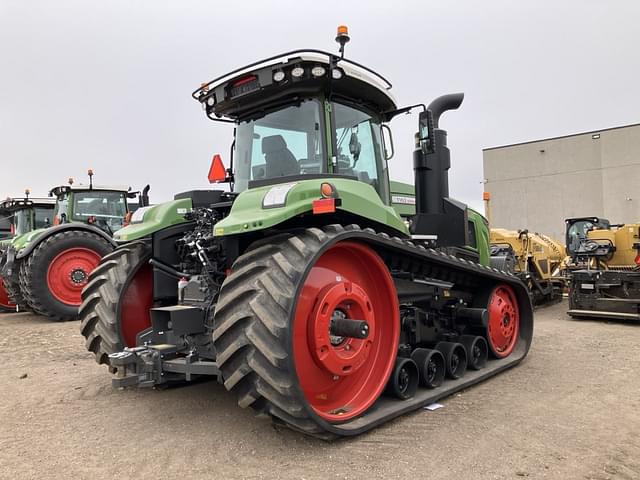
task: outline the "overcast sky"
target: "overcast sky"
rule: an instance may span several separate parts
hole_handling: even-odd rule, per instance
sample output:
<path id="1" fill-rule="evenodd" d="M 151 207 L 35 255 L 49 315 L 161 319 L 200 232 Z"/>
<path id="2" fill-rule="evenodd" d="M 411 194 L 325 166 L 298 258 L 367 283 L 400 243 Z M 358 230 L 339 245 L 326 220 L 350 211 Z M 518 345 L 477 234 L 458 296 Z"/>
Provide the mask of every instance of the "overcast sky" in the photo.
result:
<path id="1" fill-rule="evenodd" d="M 346 56 L 375 69 L 391 80 L 399 104 L 427 103 L 440 94 L 462 91 L 467 95 L 460 110 L 446 114 L 440 125 L 448 130 L 452 154 L 451 195 L 481 209 L 482 148 L 492 146 L 640 122 L 639 74 L 640 2 L 636 1 L 405 1 L 180 1 L 56 1 L 0 0 L 0 197 L 20 194 L 26 186 L 37 196 L 72 176 L 84 182 L 87 168 L 94 168 L 97 184 L 130 184 L 135 190 L 150 182 L 152 203 L 170 199 L 174 193 L 192 188 L 208 188 L 206 177 L 212 153 L 220 152 L 228 162 L 231 128 L 208 120 L 190 94 L 200 83 L 255 60 L 296 48 L 316 48 L 335 51 L 335 27 L 347 23 L 352 38 Z M 391 163 L 392 178 L 412 182 L 412 150 L 417 121 L 415 114 L 391 122 L 397 152 Z"/>

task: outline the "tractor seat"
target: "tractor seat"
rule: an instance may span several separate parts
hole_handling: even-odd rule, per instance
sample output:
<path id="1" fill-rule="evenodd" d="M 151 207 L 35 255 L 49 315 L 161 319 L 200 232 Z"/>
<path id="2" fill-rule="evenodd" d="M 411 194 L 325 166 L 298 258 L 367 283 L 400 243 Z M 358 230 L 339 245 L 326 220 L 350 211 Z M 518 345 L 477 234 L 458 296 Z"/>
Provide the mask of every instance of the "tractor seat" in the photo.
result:
<path id="1" fill-rule="evenodd" d="M 266 178 L 270 178 L 300 174 L 300 168 L 295 157 L 287 147 L 285 140 L 281 135 L 275 135 L 262 138 L 262 151 L 265 156 L 266 168 Z"/>

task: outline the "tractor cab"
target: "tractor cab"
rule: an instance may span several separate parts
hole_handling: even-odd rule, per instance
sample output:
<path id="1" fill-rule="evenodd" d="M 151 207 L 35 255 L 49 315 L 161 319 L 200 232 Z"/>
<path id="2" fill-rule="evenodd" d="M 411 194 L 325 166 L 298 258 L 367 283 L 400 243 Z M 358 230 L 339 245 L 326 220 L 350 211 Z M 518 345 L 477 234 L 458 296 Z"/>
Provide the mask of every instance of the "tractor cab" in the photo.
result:
<path id="1" fill-rule="evenodd" d="M 420 104 L 399 108 L 391 92 L 391 83 L 372 69 L 344 58 L 344 44 L 350 40 L 343 26 L 336 39 L 340 45 L 340 55 L 317 50 L 296 50 L 262 60 L 231 72 L 203 85 L 192 94 L 212 120 L 235 124 L 230 168 L 226 169 L 216 155 L 208 178 L 213 182 L 229 182 L 233 191 L 240 192 L 239 199 L 247 191 L 258 190 L 249 197 L 263 197 L 263 208 L 295 207 L 298 215 L 304 215 L 303 200 L 322 193 L 316 213 L 339 213 L 341 221 L 356 220 L 365 210 L 371 225 L 384 230 L 392 222 L 393 230 L 438 247 L 469 246 L 469 219 L 467 206 L 448 197 L 449 152 L 446 141 L 446 131 L 439 128 L 438 121 L 442 113 L 460 107 L 464 94 L 453 94 L 439 97 L 428 106 Z M 414 213 L 401 219 L 391 194 L 387 162 L 393 155 L 393 140 L 387 123 L 397 115 L 410 112 L 415 108 L 421 109 L 415 141 L 414 159 L 415 197 L 405 199 L 416 205 Z M 246 223 L 238 215 L 236 223 L 226 218 L 216 229 L 216 234 L 233 234 L 274 224 L 268 217 L 264 222 Z M 318 185 L 304 193 L 302 183 L 311 186 L 308 180 L 318 180 Z M 341 191 L 357 191 L 353 198 L 341 198 Z M 364 209 L 362 198 L 379 198 Z M 260 188 L 273 186 L 263 193 Z"/>
<path id="2" fill-rule="evenodd" d="M 21 235 L 37 229 L 43 228 L 51 224 L 55 201 L 47 198 L 29 198 L 28 195 L 23 198 L 8 198 L 0 203 L 0 224 L 2 229 L 0 234 L 0 238 L 8 238 Z"/>
<path id="3" fill-rule="evenodd" d="M 594 232 L 600 230 L 610 230 L 611 226 L 609 220 L 603 218 L 593 217 L 579 217 L 575 218 L 570 218 L 565 220 L 566 228 L 566 246 L 567 254 L 575 261 L 592 257 L 606 257 L 611 255 L 616 248 L 608 238 L 596 238 L 589 232 Z"/>
<path id="4" fill-rule="evenodd" d="M 388 205 L 390 201 L 387 161 L 392 154 L 385 143 L 383 126 L 388 112 L 396 110 L 395 100 L 389 91 L 391 84 L 379 74 L 368 68 L 330 53 L 316 50 L 296 50 L 249 65 L 218 78 L 203 86 L 192 95 L 203 104 L 208 117 L 214 120 L 234 122 L 236 126 L 234 146 L 232 150 L 233 165 L 229 171 L 234 190 L 239 192 L 256 187 L 315 178 L 341 177 L 364 182 L 375 190 L 384 204 Z"/>
<path id="5" fill-rule="evenodd" d="M 58 225 L 73 222 L 79 222 L 93 225 L 110 234 L 123 227 L 129 210 L 127 201 L 129 197 L 130 188 L 123 186 L 66 185 L 53 188 L 50 192 L 50 196 L 56 197 L 53 224 Z"/>

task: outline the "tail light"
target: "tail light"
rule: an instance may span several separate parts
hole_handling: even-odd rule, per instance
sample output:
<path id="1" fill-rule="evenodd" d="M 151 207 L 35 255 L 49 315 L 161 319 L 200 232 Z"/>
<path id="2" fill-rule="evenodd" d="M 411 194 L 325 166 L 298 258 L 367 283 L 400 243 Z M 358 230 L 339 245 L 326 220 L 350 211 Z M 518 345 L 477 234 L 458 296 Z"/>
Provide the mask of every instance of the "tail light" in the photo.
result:
<path id="1" fill-rule="evenodd" d="M 53 219 L 53 225 L 56 226 L 60 224 L 60 221 L 58 216 L 56 214 Z"/>
<path id="2" fill-rule="evenodd" d="M 636 265 L 640 266 L 640 254 L 639 252 L 635 258 L 635 261 Z"/>

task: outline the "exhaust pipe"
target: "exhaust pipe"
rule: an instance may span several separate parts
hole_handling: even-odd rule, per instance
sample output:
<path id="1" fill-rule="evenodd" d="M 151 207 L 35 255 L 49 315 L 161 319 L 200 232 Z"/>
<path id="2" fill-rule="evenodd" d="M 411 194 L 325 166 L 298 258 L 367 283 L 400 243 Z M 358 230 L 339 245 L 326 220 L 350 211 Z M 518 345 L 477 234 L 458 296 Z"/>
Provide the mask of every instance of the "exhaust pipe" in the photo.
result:
<path id="1" fill-rule="evenodd" d="M 463 92 L 440 96 L 431 102 L 425 111 L 419 114 L 419 130 L 416 136 L 416 148 L 414 152 L 414 166 L 416 205 L 416 213 L 411 222 L 411 235 L 437 235 L 436 246 L 462 246 L 468 244 L 467 219 L 467 206 L 449 197 L 448 171 L 450 167 L 450 154 L 447 144 L 447 131 L 439 128 L 439 121 L 442 113 L 459 108 L 464 98 Z"/>

